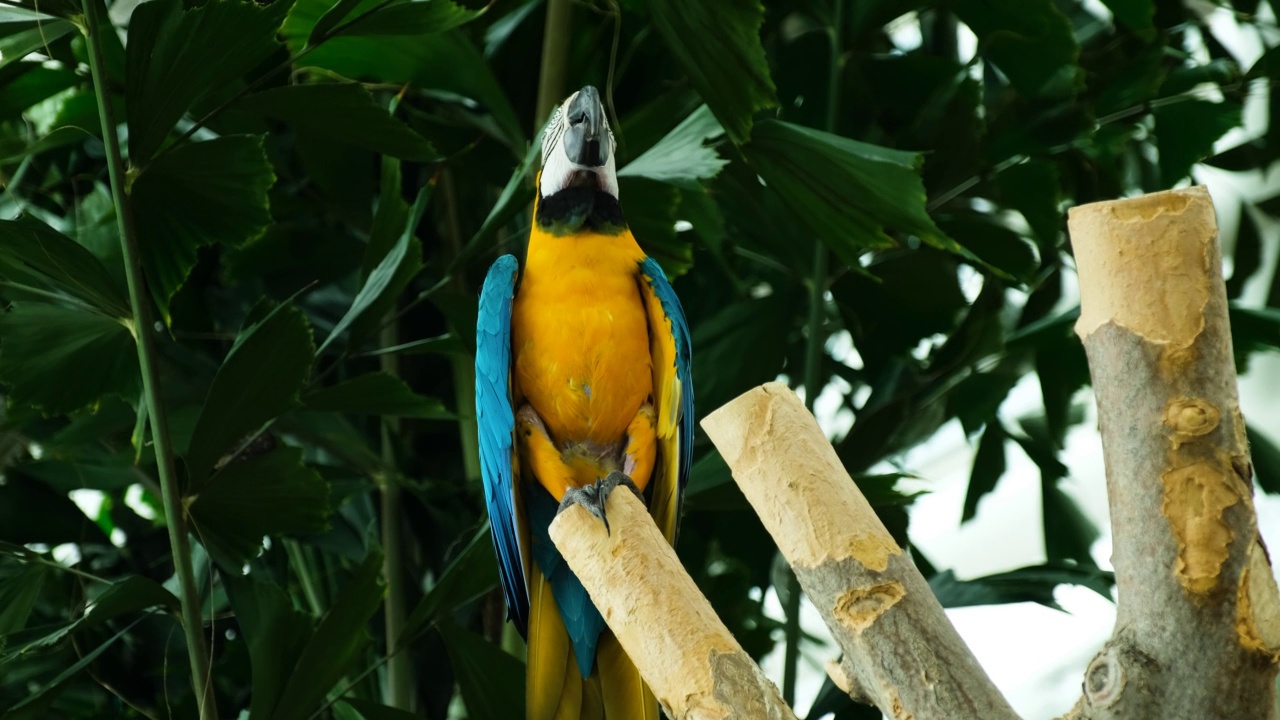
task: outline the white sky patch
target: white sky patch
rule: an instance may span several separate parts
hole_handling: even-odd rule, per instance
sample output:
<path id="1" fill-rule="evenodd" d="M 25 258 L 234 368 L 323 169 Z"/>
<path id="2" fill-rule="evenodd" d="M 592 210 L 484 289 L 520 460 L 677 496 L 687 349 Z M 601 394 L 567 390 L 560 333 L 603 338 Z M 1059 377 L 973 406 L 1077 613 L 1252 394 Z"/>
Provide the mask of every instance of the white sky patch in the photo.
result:
<path id="1" fill-rule="evenodd" d="M 144 489 L 141 484 L 133 484 L 126 489 L 125 498 L 125 504 L 138 516 L 148 520 L 155 520 L 157 515 L 154 509 L 144 501 Z"/>

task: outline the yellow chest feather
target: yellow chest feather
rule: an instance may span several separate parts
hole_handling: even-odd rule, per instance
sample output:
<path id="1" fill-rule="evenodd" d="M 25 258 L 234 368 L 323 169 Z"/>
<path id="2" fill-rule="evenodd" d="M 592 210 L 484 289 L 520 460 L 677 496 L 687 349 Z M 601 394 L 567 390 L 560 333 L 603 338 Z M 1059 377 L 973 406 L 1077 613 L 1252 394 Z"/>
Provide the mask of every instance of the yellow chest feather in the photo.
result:
<path id="1" fill-rule="evenodd" d="M 534 228 L 520 287 L 514 300 L 512 320 L 512 348 L 514 359 L 514 382 L 517 395 L 532 405 L 557 443 L 589 443 L 606 447 L 621 442 L 638 409 L 653 394 L 648 321 L 637 283 L 638 263 L 645 257 L 628 231 L 617 235 L 580 234 L 557 236 L 542 233 Z"/>

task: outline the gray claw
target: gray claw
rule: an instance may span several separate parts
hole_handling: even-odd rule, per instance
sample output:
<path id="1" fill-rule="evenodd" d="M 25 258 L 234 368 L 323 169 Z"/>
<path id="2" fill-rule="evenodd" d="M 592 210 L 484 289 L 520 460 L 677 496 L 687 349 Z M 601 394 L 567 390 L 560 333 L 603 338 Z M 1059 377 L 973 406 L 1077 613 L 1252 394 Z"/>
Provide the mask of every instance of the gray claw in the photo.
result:
<path id="1" fill-rule="evenodd" d="M 610 528 L 605 509 L 608 496 L 619 486 L 626 486 L 639 497 L 644 498 L 638 488 L 630 478 L 621 472 L 615 470 L 603 479 L 599 478 L 593 484 L 578 488 L 570 488 L 565 492 L 557 513 L 572 505 L 577 504 L 582 506 L 602 521 L 608 534 L 610 534 Z"/>

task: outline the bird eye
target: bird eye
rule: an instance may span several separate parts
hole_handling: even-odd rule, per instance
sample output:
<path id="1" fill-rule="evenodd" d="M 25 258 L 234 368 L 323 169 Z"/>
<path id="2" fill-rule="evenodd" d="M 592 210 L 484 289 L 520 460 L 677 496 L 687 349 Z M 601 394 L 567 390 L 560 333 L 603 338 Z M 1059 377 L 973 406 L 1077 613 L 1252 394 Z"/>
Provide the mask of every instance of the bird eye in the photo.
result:
<path id="1" fill-rule="evenodd" d="M 569 117 L 569 124 L 572 126 L 580 125 L 586 122 L 587 117 L 585 111 L 579 111 Z"/>

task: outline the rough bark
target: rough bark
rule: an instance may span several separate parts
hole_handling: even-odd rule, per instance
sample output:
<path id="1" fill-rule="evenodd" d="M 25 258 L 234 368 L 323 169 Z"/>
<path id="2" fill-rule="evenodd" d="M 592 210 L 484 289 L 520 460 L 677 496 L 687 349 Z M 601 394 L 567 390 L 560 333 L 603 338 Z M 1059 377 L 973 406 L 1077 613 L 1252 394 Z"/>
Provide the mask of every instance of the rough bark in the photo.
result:
<path id="1" fill-rule="evenodd" d="M 550 528 L 550 537 L 582 583 L 619 642 L 659 700 L 668 717 L 678 720 L 796 720 L 774 686 L 728 631 L 681 564 L 640 500 L 623 486 L 608 497 L 606 508 L 610 529 L 581 506 L 574 505 L 559 513 Z"/>
<path id="2" fill-rule="evenodd" d="M 1114 543 L 1113 557 L 1118 589 L 1117 623 L 1112 637 L 1085 672 L 1082 701 L 1066 716 L 1099 720 L 1149 718 L 1275 718 L 1276 663 L 1280 653 L 1280 599 L 1253 509 L 1250 459 L 1238 396 L 1215 216 L 1208 192 L 1199 187 L 1077 207 L 1070 212 L 1069 227 L 1080 279 L 1082 311 L 1075 330 L 1086 347 L 1098 405 Z"/>
<path id="3" fill-rule="evenodd" d="M 1017 717 L 953 628 L 920 572 L 892 538 L 845 470 L 812 415 L 785 384 L 772 383 L 753 389 L 704 418 L 702 425 L 732 470 L 733 475 L 844 651 L 843 662 L 827 666 L 833 681 L 854 698 L 873 704 L 895 719 L 995 720 Z"/>

